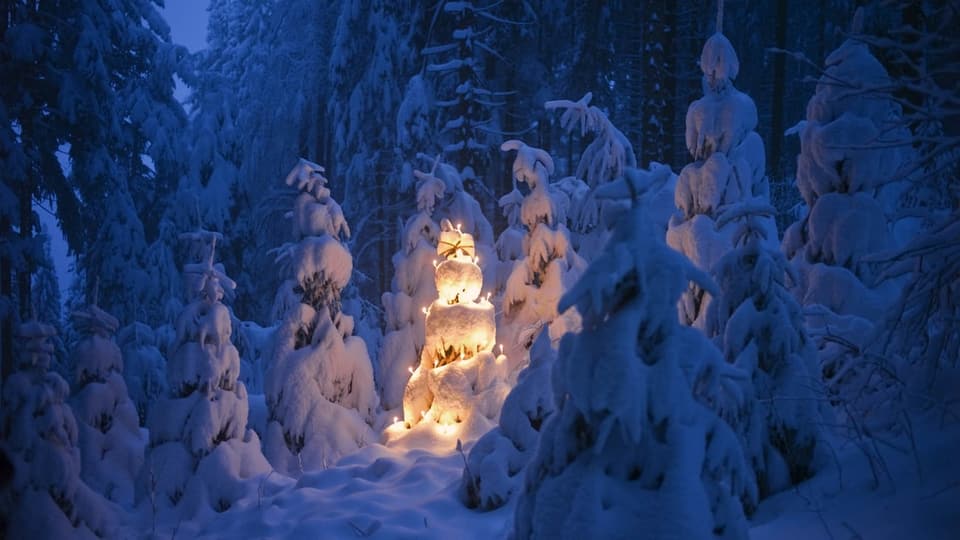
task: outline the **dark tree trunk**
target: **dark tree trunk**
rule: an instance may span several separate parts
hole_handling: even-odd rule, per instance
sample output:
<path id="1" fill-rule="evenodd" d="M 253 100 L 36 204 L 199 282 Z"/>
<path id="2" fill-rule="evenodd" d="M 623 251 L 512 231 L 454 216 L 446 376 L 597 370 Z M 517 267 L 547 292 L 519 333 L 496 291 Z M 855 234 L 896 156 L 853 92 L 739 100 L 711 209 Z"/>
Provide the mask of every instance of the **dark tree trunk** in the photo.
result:
<path id="1" fill-rule="evenodd" d="M 675 2 L 668 0 L 658 0 L 648 4 L 644 34 L 645 47 L 647 60 L 643 78 L 644 96 L 641 112 L 643 134 L 639 159 L 641 167 L 652 161 L 668 163 L 672 160 L 674 135 L 673 131 L 674 97 L 676 90 L 676 56 L 674 48 L 674 41 L 677 18 Z"/>
<path id="2" fill-rule="evenodd" d="M 774 54 L 772 59 L 773 63 L 772 107 L 770 133 L 768 149 L 767 169 L 769 174 L 779 181 L 784 177 L 783 170 L 782 156 L 785 116 L 784 106 L 786 59 L 784 54 Z M 775 18 L 775 46 L 780 49 L 787 49 L 787 0 L 777 0 Z"/>

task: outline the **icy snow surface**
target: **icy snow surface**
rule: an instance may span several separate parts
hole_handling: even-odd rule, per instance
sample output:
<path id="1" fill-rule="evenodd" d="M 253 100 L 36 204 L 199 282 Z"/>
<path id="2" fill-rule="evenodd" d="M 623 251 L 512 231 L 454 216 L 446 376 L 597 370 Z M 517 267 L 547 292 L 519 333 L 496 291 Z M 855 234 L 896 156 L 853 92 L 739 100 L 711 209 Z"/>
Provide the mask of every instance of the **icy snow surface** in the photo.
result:
<path id="1" fill-rule="evenodd" d="M 386 446 L 374 443 L 343 459 L 332 468 L 304 475 L 297 484 L 276 474 L 264 485 L 263 496 L 244 499 L 229 510 L 203 523 L 188 521 L 180 523 L 176 538 L 412 538 L 477 539 L 504 538 L 511 531 L 515 500 L 491 513 L 466 509 L 456 496 L 463 468 L 463 459 L 456 449 L 457 439 L 465 436 L 455 428 L 444 434 L 437 425 L 424 423 L 409 431 L 399 425 L 388 427 L 385 434 Z M 750 537 L 754 540 L 799 540 L 863 538 L 873 540 L 913 538 L 947 539 L 960 525 L 956 509 L 956 498 L 960 485 L 960 469 L 953 463 L 960 440 L 960 424 L 954 420 L 941 427 L 939 416 L 916 426 L 923 476 L 919 478 L 912 456 L 884 447 L 883 452 L 896 482 L 884 480 L 878 489 L 872 489 L 872 476 L 867 462 L 853 444 L 836 445 L 843 480 L 832 467 L 794 489 L 762 502 L 751 524 Z M 175 523 L 158 524 L 156 538 L 169 538 Z M 141 524 L 140 531 L 149 531 L 149 525 Z"/>

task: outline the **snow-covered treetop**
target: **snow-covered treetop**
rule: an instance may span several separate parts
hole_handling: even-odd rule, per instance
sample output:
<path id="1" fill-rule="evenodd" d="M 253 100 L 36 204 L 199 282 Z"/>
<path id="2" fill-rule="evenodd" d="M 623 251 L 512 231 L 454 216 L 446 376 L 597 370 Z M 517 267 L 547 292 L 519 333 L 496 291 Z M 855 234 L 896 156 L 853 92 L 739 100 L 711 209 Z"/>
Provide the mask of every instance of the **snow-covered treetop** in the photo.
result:
<path id="1" fill-rule="evenodd" d="M 437 254 L 447 258 L 451 258 L 460 255 L 471 257 L 475 257 L 476 253 L 476 248 L 473 236 L 470 234 L 462 231 L 462 227 L 459 223 L 455 226 L 447 219 L 443 219 L 441 223 L 441 232 L 437 247 Z"/>
<path id="2" fill-rule="evenodd" d="M 22 370 L 35 369 L 46 371 L 49 367 L 55 351 L 54 345 L 48 340 L 57 334 L 54 327 L 32 319 L 20 325 L 17 330 L 17 337 L 22 345 L 23 354 L 17 355 L 17 368 Z"/>
<path id="3" fill-rule="evenodd" d="M 312 193 L 317 200 L 322 200 L 330 196 L 330 190 L 326 187 L 328 180 L 323 174 L 325 171 L 324 167 L 303 158 L 300 158 L 297 163 L 287 176 L 285 180 L 286 185 L 293 187 L 302 192 Z"/>
<path id="4" fill-rule="evenodd" d="M 417 193 L 417 206 L 418 210 L 427 214 L 432 214 L 437 201 L 443 197 L 446 190 L 446 184 L 441 180 L 435 176 L 418 171 L 414 171 L 414 175 L 418 178 Z"/>
<path id="5" fill-rule="evenodd" d="M 92 304 L 71 313 L 71 319 L 74 327 L 79 334 L 86 336 L 91 336 L 96 335 L 104 338 L 108 338 L 117 332 L 119 325 L 119 321 L 113 316 L 100 308 L 94 304 Z"/>
<path id="6" fill-rule="evenodd" d="M 702 51 L 700 59 L 700 66 L 704 76 L 704 91 L 710 90 L 717 93 L 722 93 L 737 76 L 739 71 L 739 61 L 732 44 L 719 30 L 707 40 Z"/>
<path id="7" fill-rule="evenodd" d="M 233 291 L 236 287 L 236 283 L 226 275 L 221 265 L 214 265 L 216 244 L 223 236 L 219 233 L 201 230 L 181 234 L 178 238 L 189 242 L 205 244 L 209 247 L 205 250 L 206 256 L 202 262 L 188 263 L 184 265 L 184 276 L 186 284 L 186 293 L 189 301 L 200 300 L 210 302 L 218 302 L 223 299 L 225 290 Z"/>
<path id="8" fill-rule="evenodd" d="M 544 150 L 532 147 L 519 140 L 511 139 L 501 144 L 501 150 L 505 152 L 516 150 L 517 155 L 514 161 L 512 170 L 514 179 L 519 182 L 526 182 L 532 190 L 545 189 L 547 185 L 549 176 L 554 173 L 554 163 L 551 156 Z"/>
<path id="9" fill-rule="evenodd" d="M 637 167 L 637 161 L 631 144 L 624 134 L 612 124 L 606 114 L 595 106 L 591 106 L 592 93 L 588 93 L 576 102 L 568 100 L 555 100 L 546 102 L 544 107 L 548 110 L 562 109 L 561 126 L 570 133 L 578 126 L 581 136 L 591 131 L 597 134 L 596 139 L 583 151 L 575 176 L 586 181 L 591 188 L 599 184 L 621 176 L 626 167 Z"/>
<path id="10" fill-rule="evenodd" d="M 454 166 L 441 161 L 441 156 L 432 157 L 431 171 L 427 172 L 416 170 L 413 171 L 414 176 L 421 181 L 428 179 L 436 179 L 443 183 L 445 187 L 444 193 L 448 194 L 464 190 L 463 183 L 463 179 Z M 417 154 L 420 159 L 431 159 L 427 156 L 423 154 Z M 472 171 L 469 167 L 464 170 L 464 173 L 468 173 L 468 169 Z"/>

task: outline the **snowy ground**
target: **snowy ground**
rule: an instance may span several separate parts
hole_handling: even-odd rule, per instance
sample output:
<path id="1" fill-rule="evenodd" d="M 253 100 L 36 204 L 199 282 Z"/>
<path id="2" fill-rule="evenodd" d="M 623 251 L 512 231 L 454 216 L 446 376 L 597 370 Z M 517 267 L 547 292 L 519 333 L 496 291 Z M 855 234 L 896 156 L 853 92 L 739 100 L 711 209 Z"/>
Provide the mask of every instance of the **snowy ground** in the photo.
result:
<path id="1" fill-rule="evenodd" d="M 436 424 L 421 424 L 409 432 L 399 425 L 386 429 L 385 444 L 371 445 L 341 460 L 335 467 L 303 477 L 299 482 L 273 477 L 260 500 L 246 500 L 212 519 L 180 523 L 175 533 L 170 525 L 158 528 L 158 538 L 442 538 L 485 539 L 506 537 L 512 522 L 513 504 L 489 513 L 466 509 L 456 498 L 464 461 L 455 444 L 460 433 L 453 427 L 442 433 Z M 794 489 L 766 500 L 754 516 L 751 537 L 758 540 L 827 539 L 952 539 L 960 528 L 960 469 L 955 462 L 956 449 L 960 449 L 960 423 L 956 420 L 941 426 L 937 417 L 917 426 L 920 474 L 913 454 L 884 445 L 881 450 L 892 478 L 884 477 L 876 489 L 868 463 L 855 445 L 838 446 L 839 471 L 835 465 Z"/>
<path id="2" fill-rule="evenodd" d="M 957 452 L 960 448 L 960 420 L 947 418 L 947 422 L 941 425 L 939 416 L 917 425 L 916 440 L 918 451 L 916 455 L 908 451 L 910 441 L 898 441 L 899 450 L 887 444 L 877 446 L 886 464 L 888 475 L 881 471 L 881 480 L 877 487 L 868 462 L 860 451 L 852 445 L 839 449 L 840 468 L 835 467 L 825 471 L 791 491 L 774 496 L 763 503 L 754 519 L 751 537 L 757 540 L 784 540 L 821 538 L 844 539 L 944 539 L 960 537 L 960 469 L 957 463 Z"/>

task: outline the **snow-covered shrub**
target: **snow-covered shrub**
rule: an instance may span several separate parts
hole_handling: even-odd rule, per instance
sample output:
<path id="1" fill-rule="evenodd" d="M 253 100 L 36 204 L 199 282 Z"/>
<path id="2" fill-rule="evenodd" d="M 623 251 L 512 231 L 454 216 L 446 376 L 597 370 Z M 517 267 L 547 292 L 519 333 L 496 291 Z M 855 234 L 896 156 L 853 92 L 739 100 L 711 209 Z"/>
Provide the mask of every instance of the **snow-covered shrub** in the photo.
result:
<path id="1" fill-rule="evenodd" d="M 923 408 L 955 399 L 960 387 L 960 332 L 956 332 L 960 311 L 960 212 L 954 211 L 940 224 L 925 232 L 900 249 L 877 257 L 885 266 L 881 278 L 909 275 L 901 294 L 877 329 L 878 339 L 868 352 L 879 353 L 879 358 L 891 360 L 882 367 L 894 371 L 902 386 L 902 394 L 884 408 L 919 405 Z"/>
<path id="2" fill-rule="evenodd" d="M 489 510 L 503 506 L 521 487 L 522 473 L 537 447 L 543 422 L 555 409 L 550 379 L 550 375 L 556 356 L 556 350 L 547 332 L 540 332 L 529 352 L 530 362 L 518 375 L 517 383 L 504 400 L 497 426 L 482 436 L 473 447 L 469 453 L 460 486 L 460 497 L 468 507 Z"/>
<path id="3" fill-rule="evenodd" d="M 425 309 L 425 339 L 418 368 L 412 373 L 405 389 L 403 403 L 404 421 L 409 428 L 419 423 L 435 423 L 445 426 L 464 423 L 463 437 L 469 439 L 488 431 L 496 420 L 508 389 L 506 385 L 507 361 L 503 355 L 496 356 L 491 352 L 496 342 L 496 332 L 494 307 L 487 297 L 482 297 L 483 275 L 477 263 L 476 245 L 471 235 L 443 219 L 436 254 L 442 259 L 436 264 L 435 281 L 438 298 Z"/>
<path id="4" fill-rule="evenodd" d="M 718 31 L 706 41 L 700 59 L 704 96 L 690 104 L 686 116 L 686 145 L 694 161 L 683 168 L 677 181 L 674 201 L 679 212 L 670 219 L 666 237 L 668 245 L 683 254 L 702 270 L 711 272 L 721 257 L 732 249 L 736 225 L 718 226 L 717 217 L 724 206 L 755 197 L 769 198 L 769 186 L 765 174 L 765 158 L 763 142 L 754 130 L 757 124 L 757 109 L 752 99 L 732 86 L 739 70 L 739 60 L 729 40 Z M 712 298 L 696 284 L 691 283 L 679 302 L 680 321 L 705 330 L 704 318 Z M 770 246 L 776 246 L 776 226 L 773 218 L 767 218 L 764 227 L 768 231 L 765 237 Z"/>
<path id="5" fill-rule="evenodd" d="M 437 296 L 432 264 L 437 258 L 436 247 L 440 232 L 439 226 L 431 217 L 438 199 L 442 198 L 445 191 L 445 184 L 436 177 L 427 176 L 418 181 L 417 194 L 418 213 L 407 219 L 402 232 L 402 244 L 400 250 L 395 253 L 392 260 L 395 271 L 392 281 L 392 291 L 381 295 L 386 317 L 386 331 L 379 356 L 378 385 L 381 390 L 381 402 L 385 411 L 402 406 L 403 392 L 410 374 L 417 365 L 424 345 L 424 307 L 428 306 Z"/>
<path id="6" fill-rule="evenodd" d="M 143 454 L 146 441 L 140 430 L 136 407 L 129 397 L 123 375 L 123 360 L 120 350 L 112 338 L 119 325 L 117 319 L 93 304 L 72 314 L 73 328 L 82 338 L 73 348 L 73 362 L 75 373 L 75 385 L 70 401 L 78 423 L 80 452 L 82 460 L 81 476 L 87 484 L 115 502 L 128 506 L 134 503 L 134 484 L 143 462 Z"/>
<path id="7" fill-rule="evenodd" d="M 173 342 L 167 372 L 169 395 L 150 409 L 147 424 L 150 430 L 149 450 L 138 483 L 138 501 L 148 501 L 153 509 L 165 514 L 168 508 L 183 519 L 212 511 L 223 512 L 242 498 L 253 495 L 257 489 L 255 478 L 268 474 L 272 470 L 261 452 L 259 437 L 247 427 L 248 407 L 246 386 L 238 380 L 240 368 L 238 351 L 231 342 L 232 325 L 229 310 L 221 303 L 225 290 L 236 286 L 213 261 L 218 234 L 201 232 L 183 235 L 192 242 L 203 241 L 209 245 L 205 262 L 185 264 L 184 271 L 187 303 L 175 323 L 176 336 Z"/>
<path id="8" fill-rule="evenodd" d="M 299 476 L 303 471 L 327 468 L 340 457 L 376 440 L 371 428 L 379 401 L 374 384 L 373 369 L 365 342 L 354 334 L 354 319 L 341 310 L 340 292 L 348 285 L 353 268 L 351 254 L 341 240 L 351 233 L 338 203 L 332 199 L 321 166 L 302 159 L 286 178 L 286 183 L 299 191 L 292 213 L 294 243 L 283 246 L 280 251 L 291 276 L 278 291 L 274 309 L 281 321 L 274 335 L 273 362 L 266 372 L 265 393 L 269 414 L 265 440 L 265 453 L 274 467 L 285 474 Z"/>
<path id="9" fill-rule="evenodd" d="M 69 386 L 61 376 L 49 370 L 54 349 L 49 339 L 56 333 L 53 327 L 36 321 L 21 324 L 16 335 L 21 350 L 17 360 L 16 371 L 4 380 L 2 403 L 0 407 L 0 444 L 13 466 L 13 476 L 0 490 L 0 536 L 7 538 L 104 538 L 115 535 L 115 508 L 81 480 L 81 456 L 77 447 L 78 427 L 72 411 L 65 401 L 69 394 Z"/>
<path id="10" fill-rule="evenodd" d="M 822 442 L 820 406 L 820 379 L 814 343 L 807 335 L 800 307 L 787 288 L 787 280 L 795 274 L 779 250 L 771 249 L 765 235 L 769 232 L 765 220 L 775 214 L 775 209 L 760 200 L 728 206 L 718 217 L 718 225 L 737 224 L 734 249 L 722 257 L 714 271 L 721 295 L 711 304 L 708 326 L 715 328 L 726 359 L 748 375 L 749 381 L 744 387 L 746 397 L 738 411 L 732 411 L 732 423 L 741 438 L 746 455 L 756 475 L 760 498 L 780 491 L 811 476 L 814 471 L 816 452 Z"/>
<path id="11" fill-rule="evenodd" d="M 568 229 L 563 222 L 561 202 L 564 197 L 549 185 L 549 176 L 554 170 L 553 160 L 548 153 L 515 140 L 504 142 L 501 148 L 505 151 L 518 151 L 513 166 L 513 177 L 516 182 L 526 184 L 530 191 L 522 200 L 519 208 L 520 220 L 526 232 L 522 242 L 522 257 L 515 262 L 506 283 L 502 299 L 503 316 L 498 329 L 510 366 L 515 367 L 526 365 L 527 352 L 541 329 L 548 326 L 552 340 L 557 341 L 566 331 L 577 331 L 579 323 L 575 310 L 565 313 L 558 312 L 557 306 L 560 297 L 581 276 L 586 264 L 573 249 Z"/>
<path id="12" fill-rule="evenodd" d="M 783 250 L 799 272 L 793 292 L 808 313 L 807 325 L 817 341 L 825 383 L 832 397 L 848 403 L 856 394 L 863 412 L 886 400 L 881 369 L 860 354 L 868 345 L 874 324 L 890 306 L 901 283 L 881 279 L 869 256 L 896 247 L 894 215 L 904 186 L 900 178 L 905 161 L 909 160 L 908 131 L 902 126 L 900 106 L 889 93 L 890 79 L 885 69 L 863 42 L 850 38 L 826 58 L 826 68 L 807 107 L 807 119 L 798 126 L 801 148 L 797 163 L 797 186 L 809 210 L 802 220 L 792 224 L 784 234 Z M 858 11 L 855 29 L 863 11 Z"/>
<path id="13" fill-rule="evenodd" d="M 709 278 L 664 244 L 639 205 L 620 220 L 603 253 L 590 266 L 581 280 L 560 300 L 560 310 L 575 306 L 583 318 L 583 332 L 563 336 L 552 375 L 555 412 L 547 418 L 536 453 L 527 469 L 516 512 L 514 535 L 519 538 L 627 537 L 641 533 L 650 537 L 701 538 L 747 538 L 747 525 L 739 498 L 752 489 L 753 479 L 734 433 L 724 421 L 693 397 L 693 384 L 700 384 L 706 369 L 714 367 L 701 354 L 712 347 L 700 332 L 678 324 L 675 305 L 689 278 L 698 280 L 706 289 L 711 287 Z"/>
<path id="14" fill-rule="evenodd" d="M 130 397 L 136 408 L 140 425 L 146 425 L 149 409 L 158 399 L 167 394 L 166 361 L 158 347 L 158 338 L 154 330 L 147 325 L 140 322 L 135 322 L 119 330 L 116 339 L 117 344 L 121 351 L 124 369 L 123 375 Z"/>

